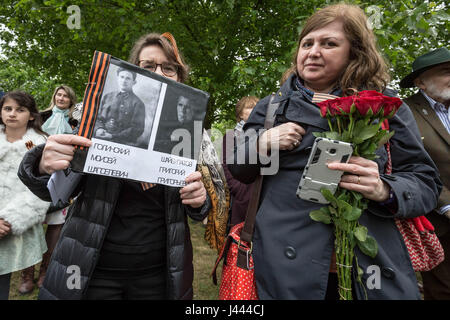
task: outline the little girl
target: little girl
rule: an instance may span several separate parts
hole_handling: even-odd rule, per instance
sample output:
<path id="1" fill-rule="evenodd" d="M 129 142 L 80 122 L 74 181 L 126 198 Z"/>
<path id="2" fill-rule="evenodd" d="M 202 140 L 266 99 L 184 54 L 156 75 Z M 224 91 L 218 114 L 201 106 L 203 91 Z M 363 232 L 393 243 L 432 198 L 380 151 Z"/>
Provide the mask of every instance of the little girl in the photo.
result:
<path id="1" fill-rule="evenodd" d="M 47 249 L 42 224 L 50 203 L 42 201 L 37 197 L 19 180 L 17 173 L 19 165 L 25 153 L 31 148 L 46 141 L 46 134 L 42 131 L 40 117 L 34 98 L 25 92 L 17 91 L 11 91 L 0 99 L 0 178 L 0 227 L 0 300 L 8 300 L 11 273 L 29 267 L 38 263 L 42 260 L 42 255 Z"/>

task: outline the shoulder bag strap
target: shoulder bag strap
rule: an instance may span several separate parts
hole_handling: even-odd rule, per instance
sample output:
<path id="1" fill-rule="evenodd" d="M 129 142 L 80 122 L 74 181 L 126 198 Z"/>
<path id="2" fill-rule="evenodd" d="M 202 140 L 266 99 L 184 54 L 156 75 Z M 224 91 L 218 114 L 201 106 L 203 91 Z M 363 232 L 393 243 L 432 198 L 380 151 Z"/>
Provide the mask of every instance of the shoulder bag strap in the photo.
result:
<path id="1" fill-rule="evenodd" d="M 259 175 L 256 179 L 254 183 L 252 191 L 252 195 L 247 210 L 245 221 L 241 234 L 241 240 L 251 244 L 252 240 L 256 216 L 258 208 L 261 190 L 262 186 L 263 176 Z M 267 130 L 273 127 L 275 119 L 275 112 L 279 105 L 279 103 L 272 103 L 275 96 L 274 93 L 271 98 L 267 109 L 264 128 Z"/>

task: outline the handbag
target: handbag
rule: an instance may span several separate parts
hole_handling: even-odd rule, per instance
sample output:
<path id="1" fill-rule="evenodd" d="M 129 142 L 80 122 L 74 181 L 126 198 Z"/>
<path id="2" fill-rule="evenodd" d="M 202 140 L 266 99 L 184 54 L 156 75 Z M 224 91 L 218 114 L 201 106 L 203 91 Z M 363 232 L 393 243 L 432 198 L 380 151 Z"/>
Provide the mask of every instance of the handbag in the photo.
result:
<path id="1" fill-rule="evenodd" d="M 248 244 L 242 241 L 240 236 L 245 222 L 241 222 L 233 227 L 227 237 L 227 241 L 223 247 L 215 266 L 215 269 L 220 261 L 224 256 L 225 251 L 226 253 L 226 258 L 223 264 L 222 277 L 219 292 L 219 300 L 258 300 L 254 275 L 254 264 L 252 254 L 252 245 L 248 246 Z M 243 252 L 245 257 L 243 266 L 238 263 L 238 258 L 239 252 Z M 214 283 L 216 284 L 217 280 L 215 278 Z"/>
<path id="2" fill-rule="evenodd" d="M 219 300 L 258 300 L 258 297 L 254 272 L 254 264 L 252 254 L 253 246 L 252 242 L 254 227 L 259 201 L 263 178 L 260 174 L 255 180 L 251 198 L 247 210 L 246 217 L 244 221 L 232 227 L 228 235 L 214 266 L 212 273 L 213 283 L 217 285 L 216 269 L 221 260 L 225 257 L 223 265 L 222 275 L 219 292 Z M 275 118 L 274 113 L 280 103 L 273 103 L 274 94 L 272 95 L 266 114 L 264 129 L 269 129 L 273 127 Z"/>
<path id="3" fill-rule="evenodd" d="M 403 239 L 409 255 L 414 271 L 418 272 L 423 271 L 429 271 L 441 263 L 444 259 L 444 251 L 440 242 L 434 231 L 434 227 L 425 216 L 418 216 L 420 217 L 401 219 L 394 219 L 397 227 Z M 388 156 L 387 163 L 385 169 L 385 174 L 392 174 L 392 163 L 390 151 L 390 145 L 388 141 L 385 145 Z M 389 125 L 387 119 L 382 123 L 382 129 L 389 130 Z"/>

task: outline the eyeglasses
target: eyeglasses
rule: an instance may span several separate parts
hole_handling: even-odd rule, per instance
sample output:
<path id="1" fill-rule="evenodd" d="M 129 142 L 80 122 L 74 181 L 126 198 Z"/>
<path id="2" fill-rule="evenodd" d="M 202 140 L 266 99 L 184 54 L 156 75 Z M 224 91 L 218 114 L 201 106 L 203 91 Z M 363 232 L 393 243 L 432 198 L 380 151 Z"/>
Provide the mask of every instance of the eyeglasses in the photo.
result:
<path id="1" fill-rule="evenodd" d="M 158 64 L 151 61 L 142 60 L 138 62 L 140 67 L 150 71 L 155 72 L 158 66 L 160 66 L 162 73 L 166 76 L 171 77 L 177 75 L 178 70 L 178 66 L 167 62 L 163 62 L 162 64 Z"/>

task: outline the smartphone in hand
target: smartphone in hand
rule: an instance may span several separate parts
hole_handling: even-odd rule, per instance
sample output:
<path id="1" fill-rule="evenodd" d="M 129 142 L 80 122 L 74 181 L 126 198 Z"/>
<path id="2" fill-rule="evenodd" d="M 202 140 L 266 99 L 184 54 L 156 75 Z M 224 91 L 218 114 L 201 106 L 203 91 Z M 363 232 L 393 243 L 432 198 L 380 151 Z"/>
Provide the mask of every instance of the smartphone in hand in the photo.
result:
<path id="1" fill-rule="evenodd" d="M 337 162 L 348 163 L 354 149 L 350 143 L 319 137 L 317 137 L 313 145 L 312 150 L 298 187 L 297 192 L 297 197 L 305 200 L 323 204 L 329 204 L 320 191 L 321 187 L 330 190 L 333 195 L 334 194 L 340 181 L 343 171 L 334 170 L 328 169 L 327 164 L 333 162 Z"/>

